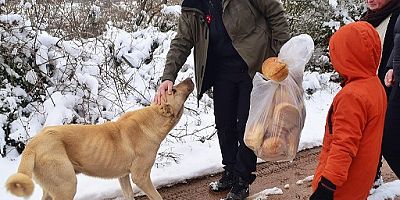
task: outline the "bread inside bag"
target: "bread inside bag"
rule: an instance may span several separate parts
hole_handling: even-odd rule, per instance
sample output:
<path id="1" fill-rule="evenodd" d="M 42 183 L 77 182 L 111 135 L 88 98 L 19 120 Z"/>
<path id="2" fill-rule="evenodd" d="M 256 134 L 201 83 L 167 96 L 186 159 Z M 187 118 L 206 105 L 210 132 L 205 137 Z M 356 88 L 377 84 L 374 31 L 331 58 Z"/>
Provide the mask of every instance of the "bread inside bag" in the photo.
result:
<path id="1" fill-rule="evenodd" d="M 266 76 L 257 72 L 253 80 L 253 89 L 251 94 L 251 98 L 249 116 L 246 126 L 244 138 L 245 144 L 260 158 L 267 161 L 289 161 L 293 160 L 298 150 L 301 133 L 305 121 L 306 113 L 303 96 L 304 92 L 302 86 L 303 74 L 305 66 L 312 54 L 314 49 L 313 42 L 311 37 L 303 34 L 292 38 L 282 47 L 277 59 L 272 58 L 264 62 L 273 64 L 263 66 L 263 72 Z M 288 75 L 279 72 L 283 72 L 285 64 L 288 70 Z"/>

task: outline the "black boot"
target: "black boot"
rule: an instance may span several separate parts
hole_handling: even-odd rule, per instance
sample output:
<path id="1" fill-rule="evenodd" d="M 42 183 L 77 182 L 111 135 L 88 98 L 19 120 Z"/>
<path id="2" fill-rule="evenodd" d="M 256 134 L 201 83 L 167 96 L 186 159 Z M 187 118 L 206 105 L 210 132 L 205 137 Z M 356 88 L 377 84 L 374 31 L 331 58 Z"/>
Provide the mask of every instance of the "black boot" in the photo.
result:
<path id="1" fill-rule="evenodd" d="M 226 200 L 242 200 L 247 199 L 245 198 L 249 196 L 249 183 L 248 183 L 242 179 L 243 178 L 238 177 L 238 181 L 235 183 L 225 199 Z"/>
<path id="2" fill-rule="evenodd" d="M 237 178 L 235 174 L 234 173 L 227 170 L 225 170 L 220 180 L 213 182 L 212 181 L 209 185 L 210 189 L 211 190 L 215 192 L 219 192 L 227 190 L 232 188 L 233 184 L 237 181 Z"/>

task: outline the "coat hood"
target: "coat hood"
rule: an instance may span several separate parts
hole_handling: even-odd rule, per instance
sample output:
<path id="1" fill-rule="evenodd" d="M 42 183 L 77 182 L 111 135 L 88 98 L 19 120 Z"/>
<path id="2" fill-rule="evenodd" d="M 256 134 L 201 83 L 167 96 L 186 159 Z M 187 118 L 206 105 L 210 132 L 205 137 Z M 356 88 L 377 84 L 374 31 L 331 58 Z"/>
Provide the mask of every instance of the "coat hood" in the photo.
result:
<path id="1" fill-rule="evenodd" d="M 331 61 L 335 70 L 344 78 L 346 83 L 359 79 L 363 79 L 376 76 L 378 67 L 380 62 L 381 52 L 381 44 L 379 36 L 373 26 L 366 22 L 359 21 L 348 24 L 340 28 L 331 38 L 329 44 L 329 49 Z"/>

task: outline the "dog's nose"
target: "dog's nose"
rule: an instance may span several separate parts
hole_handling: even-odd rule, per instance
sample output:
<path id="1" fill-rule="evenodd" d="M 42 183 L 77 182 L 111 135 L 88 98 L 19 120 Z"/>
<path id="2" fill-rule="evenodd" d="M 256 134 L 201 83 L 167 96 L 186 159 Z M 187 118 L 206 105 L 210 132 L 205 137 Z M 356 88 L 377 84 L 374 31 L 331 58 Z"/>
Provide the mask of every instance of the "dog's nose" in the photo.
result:
<path id="1" fill-rule="evenodd" d="M 186 82 L 188 82 L 193 83 L 193 82 L 191 78 L 187 78 L 183 81 Z"/>
<path id="2" fill-rule="evenodd" d="M 191 78 L 186 78 L 183 82 L 188 85 L 190 89 L 193 89 L 194 88 L 194 84 Z"/>

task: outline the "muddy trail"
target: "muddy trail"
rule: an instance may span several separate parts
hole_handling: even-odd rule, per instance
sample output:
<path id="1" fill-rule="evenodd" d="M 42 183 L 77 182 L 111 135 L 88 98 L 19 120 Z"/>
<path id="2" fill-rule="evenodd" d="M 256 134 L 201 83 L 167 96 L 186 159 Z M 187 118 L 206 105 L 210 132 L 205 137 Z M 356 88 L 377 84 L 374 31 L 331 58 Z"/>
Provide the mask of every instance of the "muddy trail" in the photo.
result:
<path id="1" fill-rule="evenodd" d="M 314 148 L 299 152 L 293 162 L 270 162 L 262 163 L 257 165 L 257 178 L 250 188 L 250 196 L 269 188 L 277 187 L 283 190 L 283 195 L 272 195 L 268 196 L 268 200 L 295 200 L 297 199 L 304 200 L 308 199 L 311 193 L 311 182 L 305 181 L 301 184 L 295 184 L 300 180 L 302 180 L 313 174 L 316 167 L 319 154 L 321 148 Z M 189 180 L 184 183 L 177 184 L 170 187 L 165 187 L 158 189 L 163 198 L 167 200 L 218 200 L 226 196 L 227 192 L 217 193 L 209 191 L 208 184 L 213 181 L 218 180 L 221 176 L 221 174 L 215 174 L 195 179 Z M 396 178 L 386 163 L 384 163 L 382 174 L 385 182 L 396 180 Z M 134 199 L 145 200 L 149 198 L 141 196 Z M 289 184 L 289 188 L 285 190 L 284 186 Z"/>

